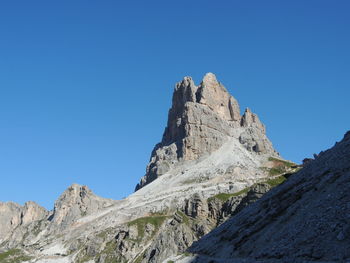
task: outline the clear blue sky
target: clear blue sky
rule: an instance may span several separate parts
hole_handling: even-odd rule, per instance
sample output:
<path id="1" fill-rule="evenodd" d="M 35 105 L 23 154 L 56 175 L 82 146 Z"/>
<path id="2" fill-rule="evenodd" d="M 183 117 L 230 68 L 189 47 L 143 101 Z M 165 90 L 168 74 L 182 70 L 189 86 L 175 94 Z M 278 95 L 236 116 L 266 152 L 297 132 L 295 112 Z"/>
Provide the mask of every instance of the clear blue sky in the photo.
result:
<path id="1" fill-rule="evenodd" d="M 267 127 L 267 134 L 283 157 L 297 162 L 333 145 L 349 129 L 350 69 L 350 1 L 333 0 L 283 1 L 151 1 L 67 1 L 22 1 L 13 0 L 0 2 L 0 170 L 1 182 L 0 201 L 12 200 L 21 203 L 31 199 L 51 210 L 54 200 L 72 183 L 86 184 L 100 196 L 118 199 L 128 195 L 144 173 L 152 148 L 161 138 L 165 124 L 174 84 L 188 74 L 198 83 L 206 72 L 213 72 L 238 100 L 242 108 L 249 107 L 258 114 Z"/>

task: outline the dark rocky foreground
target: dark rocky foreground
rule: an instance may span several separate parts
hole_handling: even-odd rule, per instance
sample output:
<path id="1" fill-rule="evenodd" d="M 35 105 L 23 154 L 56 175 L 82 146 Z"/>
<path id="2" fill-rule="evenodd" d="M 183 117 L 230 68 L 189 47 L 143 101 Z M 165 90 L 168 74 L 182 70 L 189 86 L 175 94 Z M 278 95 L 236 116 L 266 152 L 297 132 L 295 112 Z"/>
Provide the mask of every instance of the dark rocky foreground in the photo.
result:
<path id="1" fill-rule="evenodd" d="M 350 131 L 344 135 L 343 140 L 330 149 L 321 153 L 303 169 L 290 177 L 287 181 L 272 190 L 255 203 L 246 208 L 191 246 L 190 252 L 196 254 L 196 256 L 178 262 L 350 262 Z"/>

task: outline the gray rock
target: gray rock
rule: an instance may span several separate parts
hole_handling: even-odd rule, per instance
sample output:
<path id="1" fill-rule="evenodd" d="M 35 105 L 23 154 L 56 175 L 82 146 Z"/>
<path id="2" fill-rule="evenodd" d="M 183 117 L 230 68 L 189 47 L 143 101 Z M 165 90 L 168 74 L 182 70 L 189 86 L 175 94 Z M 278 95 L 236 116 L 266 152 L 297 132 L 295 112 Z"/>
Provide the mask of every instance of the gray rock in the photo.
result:
<path id="1" fill-rule="evenodd" d="M 214 74 L 208 72 L 204 77 L 200 85 L 196 86 L 191 77 L 185 77 L 181 82 L 177 83 L 173 94 L 172 105 L 169 111 L 167 125 L 161 142 L 157 144 L 152 153 L 151 158 L 146 170 L 146 174 L 141 180 L 134 190 L 138 190 L 156 179 L 173 168 L 179 162 L 198 159 L 205 154 L 209 154 L 217 150 L 230 138 L 235 138 L 241 142 L 244 147 L 250 151 L 261 154 L 262 153 L 272 156 L 278 156 L 278 154 L 273 148 L 271 143 L 267 138 L 265 134 L 265 127 L 260 121 L 256 114 L 247 109 L 242 117 L 240 113 L 239 103 L 228 92 L 222 84 L 218 82 Z"/>
<path id="2" fill-rule="evenodd" d="M 27 225 L 35 221 L 42 220 L 48 216 L 48 211 L 34 202 L 30 201 L 31 202 L 26 202 L 24 206 L 11 202 L 4 203 L 0 201 L 0 223 L 1 227 L 0 236 L 0 243 L 5 240 L 11 235 L 13 235 L 13 232 L 16 228 Z"/>
<path id="3" fill-rule="evenodd" d="M 196 217 L 205 218 L 207 217 L 209 212 L 207 203 L 205 199 L 200 198 L 198 194 L 194 194 L 190 199 L 186 200 L 185 201 L 184 210 L 185 214 L 193 218 L 198 218 Z"/>
<path id="4" fill-rule="evenodd" d="M 0 237 L 1 241 L 5 239 L 11 232 L 14 229 L 19 225 L 21 221 L 20 216 L 21 218 L 21 213 L 22 207 L 16 203 L 10 202 L 5 203 L 1 202 L 0 205 L 0 222 L 1 226 Z"/>
<path id="5" fill-rule="evenodd" d="M 54 231 L 60 231 L 65 228 L 68 227 L 78 219 L 85 216 L 95 213 L 116 203 L 114 200 L 102 198 L 96 195 L 86 186 L 82 186 L 77 184 L 73 184 L 65 191 L 62 194 L 55 203 L 54 210 L 50 220 L 52 222 L 51 227 Z"/>
<path id="6" fill-rule="evenodd" d="M 252 113 L 250 109 L 248 108 L 247 108 L 244 113 L 241 120 L 241 126 L 246 127 L 255 127 L 259 130 L 263 131 L 264 134 L 265 132 L 265 127 L 261 122 L 256 114 Z"/>

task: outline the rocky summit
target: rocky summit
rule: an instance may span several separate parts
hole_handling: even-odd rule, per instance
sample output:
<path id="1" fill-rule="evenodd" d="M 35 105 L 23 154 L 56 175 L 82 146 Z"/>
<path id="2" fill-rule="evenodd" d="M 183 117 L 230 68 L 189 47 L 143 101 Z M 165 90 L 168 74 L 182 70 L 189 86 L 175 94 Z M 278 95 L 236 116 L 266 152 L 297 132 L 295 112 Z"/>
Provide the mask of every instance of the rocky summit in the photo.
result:
<path id="1" fill-rule="evenodd" d="M 208 72 L 198 86 L 190 77 L 186 77 L 175 86 L 167 123 L 162 139 L 153 149 L 149 164 L 134 193 L 122 200 L 111 200 L 96 196 L 87 186 L 73 184 L 58 198 L 52 211 L 48 211 L 33 202 L 28 202 L 23 206 L 13 203 L 0 203 L 0 262 L 75 263 L 90 262 L 104 263 L 117 262 L 143 263 L 178 262 L 303 262 L 316 261 L 331 262 L 349 259 L 348 200 L 347 192 L 349 169 L 349 134 L 333 148 L 305 162 L 304 167 L 282 159 L 274 149 L 266 134 L 266 129 L 256 114 L 247 108 L 241 116 L 238 102 L 216 78 L 214 74 Z"/>
<path id="2" fill-rule="evenodd" d="M 252 153 L 252 157 L 257 154 L 267 154 L 270 156 L 279 156 L 273 148 L 271 143 L 267 138 L 265 134 L 265 127 L 260 121 L 257 115 L 246 109 L 242 117 L 240 114 L 240 109 L 237 100 L 229 94 L 225 87 L 217 80 L 215 75 L 211 73 L 207 73 L 204 77 L 200 85 L 196 86 L 191 77 L 186 77 L 180 82 L 176 84 L 172 100 L 172 106 L 169 111 L 168 118 L 168 122 L 161 142 L 154 147 L 150 162 L 147 167 L 147 172 L 136 187 L 136 191 L 180 164 L 178 163 L 188 160 L 196 160 L 217 150 L 231 139 L 239 141 L 245 149 Z"/>

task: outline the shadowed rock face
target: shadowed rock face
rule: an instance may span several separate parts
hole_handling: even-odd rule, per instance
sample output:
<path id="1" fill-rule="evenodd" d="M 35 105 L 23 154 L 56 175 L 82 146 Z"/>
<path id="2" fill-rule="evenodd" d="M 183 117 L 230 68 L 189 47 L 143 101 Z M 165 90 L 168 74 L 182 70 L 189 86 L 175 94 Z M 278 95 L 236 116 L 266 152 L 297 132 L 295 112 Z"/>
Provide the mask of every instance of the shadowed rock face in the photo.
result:
<path id="1" fill-rule="evenodd" d="M 198 254 L 197 259 L 181 260 L 177 262 L 226 262 L 230 259 L 235 263 L 234 258 L 246 258 L 248 262 L 347 262 L 350 258 L 350 195 L 349 191 L 350 183 L 350 131 L 343 138 L 343 140 L 330 149 L 317 155 L 316 159 L 307 164 L 303 169 L 289 178 L 286 182 L 272 190 L 255 203 L 240 212 L 192 246 L 191 252 Z"/>
<path id="2" fill-rule="evenodd" d="M 178 162 L 189 160 L 195 160 L 206 154 L 209 154 L 217 150 L 226 142 L 228 138 L 235 138 L 241 142 L 242 146 L 248 150 L 258 154 L 265 153 L 274 156 L 278 155 L 265 135 L 265 128 L 256 114 L 252 113 L 248 108 L 241 117 L 239 105 L 235 98 L 231 96 L 222 84 L 218 82 L 214 74 L 207 72 L 199 86 L 195 85 L 191 77 L 185 77 L 181 82 L 177 83 L 173 94 L 172 105 L 169 111 L 167 125 L 161 142 L 156 145 L 152 153 L 150 162 L 147 167 L 146 174 L 135 188 L 137 190 L 154 180 L 171 169 Z"/>

